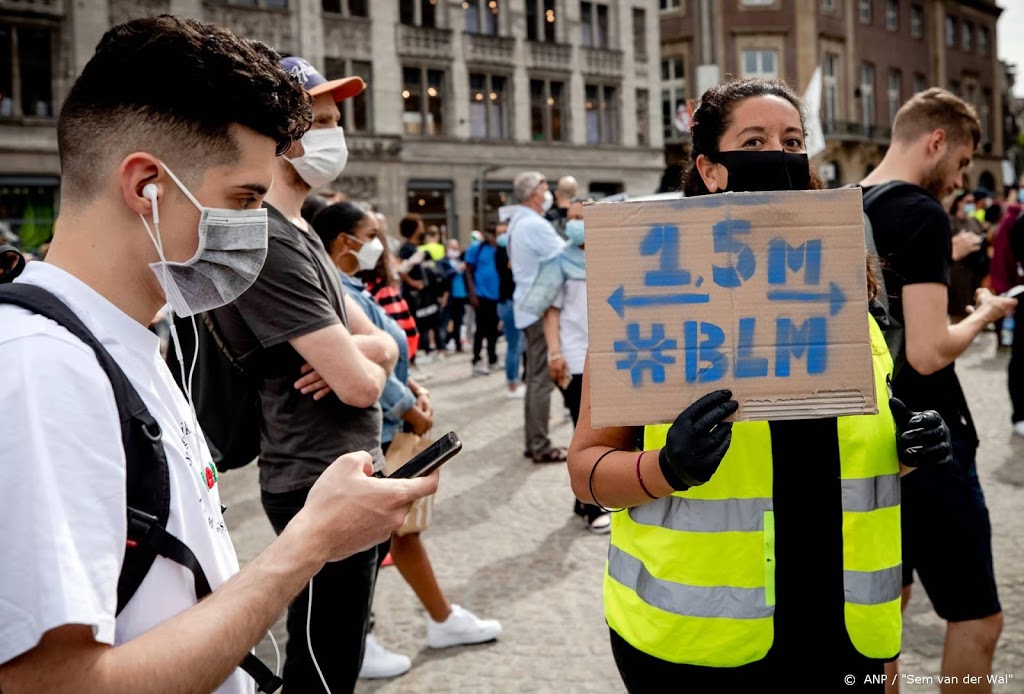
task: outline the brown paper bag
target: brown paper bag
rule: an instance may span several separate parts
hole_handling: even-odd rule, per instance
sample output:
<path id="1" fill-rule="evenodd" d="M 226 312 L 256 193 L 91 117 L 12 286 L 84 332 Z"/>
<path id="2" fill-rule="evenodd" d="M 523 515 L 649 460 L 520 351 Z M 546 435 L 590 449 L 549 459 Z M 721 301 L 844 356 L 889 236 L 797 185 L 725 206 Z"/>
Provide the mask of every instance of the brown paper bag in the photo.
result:
<path id="1" fill-rule="evenodd" d="M 384 472 L 389 475 L 432 444 L 431 432 L 427 431 L 422 437 L 411 433 L 401 432 L 396 434 L 385 456 Z M 434 498 L 433 495 L 415 501 L 403 525 L 396 533 L 400 536 L 420 532 L 428 526 L 432 513 Z"/>

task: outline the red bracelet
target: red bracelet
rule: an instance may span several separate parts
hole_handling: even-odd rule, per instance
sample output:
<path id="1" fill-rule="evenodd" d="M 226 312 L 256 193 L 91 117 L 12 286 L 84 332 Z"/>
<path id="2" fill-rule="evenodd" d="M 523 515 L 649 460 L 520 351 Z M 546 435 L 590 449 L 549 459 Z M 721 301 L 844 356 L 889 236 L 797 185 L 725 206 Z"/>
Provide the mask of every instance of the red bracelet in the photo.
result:
<path id="1" fill-rule="evenodd" d="M 642 478 L 640 469 L 642 457 L 646 451 L 641 451 L 638 457 L 636 465 L 636 473 L 641 488 L 647 496 L 656 501 L 658 497 L 654 496 L 646 487 Z"/>

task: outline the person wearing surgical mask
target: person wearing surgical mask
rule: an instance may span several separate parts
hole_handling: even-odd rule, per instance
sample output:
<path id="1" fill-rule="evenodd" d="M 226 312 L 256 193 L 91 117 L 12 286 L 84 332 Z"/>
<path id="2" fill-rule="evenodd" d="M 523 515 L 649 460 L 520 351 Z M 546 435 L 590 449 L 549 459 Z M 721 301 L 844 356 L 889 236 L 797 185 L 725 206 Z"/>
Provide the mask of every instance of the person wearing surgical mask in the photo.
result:
<path id="1" fill-rule="evenodd" d="M 339 270 L 345 291 L 379 329 L 386 330 L 399 347 L 399 358 L 379 400 L 383 415 L 382 448 L 386 453 L 399 431 L 406 431 L 421 436 L 428 434 L 433 424 L 434 413 L 428 391 L 409 376 L 410 360 L 404 332 L 371 295 L 360 278 L 374 272 L 385 249 L 382 241 L 377 216 L 347 201 L 329 206 L 316 215 L 312 225 Z M 429 647 L 438 648 L 487 642 L 496 638 L 501 634 L 501 624 L 492 620 L 481 620 L 467 610 L 449 602 L 437 583 L 430 560 L 418 531 L 393 535 L 390 551 L 395 564 L 419 597 L 428 614 L 426 628 Z M 409 657 L 387 650 L 371 633 L 366 636 L 365 655 L 360 678 L 385 678 L 400 675 L 412 667 Z"/>
<path id="2" fill-rule="evenodd" d="M 313 577 L 386 539 L 399 525 L 411 499 L 434 492 L 436 480 L 377 480 L 364 474 L 372 456 L 349 447 L 319 461 L 318 479 L 307 479 L 308 500 L 291 525 L 241 570 L 225 520 L 216 465 L 188 400 L 159 353 L 159 338 L 146 328 L 166 303 L 191 327 L 191 314 L 220 308 L 258 285 L 261 268 L 279 258 L 261 202 L 274 180 L 276 156 L 301 140 L 311 120 L 311 98 L 280 63 L 280 56 L 265 45 L 196 19 L 165 15 L 131 20 L 106 31 L 65 97 L 57 126 L 61 167 L 61 205 L 46 261 L 29 263 L 13 283 L 2 286 L 3 299 L 28 298 L 33 309 L 41 309 L 40 293 L 79 318 L 82 338 L 32 310 L 0 304 L 0 441 L 0 632 L 0 688 L 3 692 L 164 691 L 252 694 L 256 682 L 238 666 Z M 136 477 L 149 478 L 150 465 L 162 475 L 162 521 L 136 513 L 128 526 L 128 505 L 138 506 Z M 146 422 L 147 446 L 126 448 L 131 425 L 122 412 L 134 394 L 133 419 Z M 339 659 L 338 621 L 334 616 L 321 643 L 330 667 Z M 130 601 L 118 597 L 139 558 L 148 559 Z M 100 359 L 117 364 L 124 380 L 111 378 Z M 293 691 L 323 691 L 300 683 Z M 211 356 L 200 349 L 199 364 Z"/>
<path id="3" fill-rule="evenodd" d="M 306 61 L 295 56 L 282 59 L 281 66 L 304 86 L 312 101 L 312 128 L 274 161 L 273 184 L 265 200 L 270 232 L 267 260 L 253 286 L 228 307 L 213 312 L 230 354 L 259 358 L 262 365 L 259 390 L 263 419 L 259 461 L 262 506 L 275 531 L 281 534 L 306 503 L 310 488 L 335 458 L 348 451 L 368 451 L 375 474 L 383 470 L 381 395 L 399 357 L 398 346 L 388 333 L 375 325 L 343 289 L 336 265 L 312 227 L 302 216 L 302 207 L 313 190 L 326 188 L 343 170 L 347 157 L 338 102 L 361 93 L 365 85 L 358 76 L 327 80 Z M 289 608 L 287 623 L 289 637 L 283 672 L 291 691 L 322 691 L 325 680 L 330 691 L 351 691 L 358 679 L 377 569 L 389 549 L 387 540 L 343 561 L 327 565 Z M 347 250 L 342 259 L 350 271 L 373 267 L 381 252 L 380 240 L 363 242 L 346 236 Z"/>
<path id="4" fill-rule="evenodd" d="M 507 248 L 515 285 L 513 299 L 514 325 L 525 334 L 526 391 L 524 402 L 525 427 L 524 455 L 537 463 L 556 463 L 566 461 L 566 448 L 553 445 L 548 433 L 550 398 L 554 385 L 548 373 L 549 354 L 540 315 L 523 309 L 522 300 L 529 292 L 536 278 L 542 261 L 560 251 L 565 243 L 553 226 L 543 215 L 552 205 L 553 197 L 543 173 L 527 170 L 514 179 L 514 195 L 518 203 L 513 209 L 508 226 Z"/>
<path id="5" fill-rule="evenodd" d="M 976 217 L 976 204 L 974 195 L 967 191 L 961 191 L 954 198 L 949 209 L 952 237 L 952 263 L 950 267 L 950 274 L 948 314 L 953 323 L 961 321 L 970 313 L 968 307 L 973 307 L 976 290 L 982 286 L 982 282 L 989 270 L 988 245 L 983 227 Z"/>

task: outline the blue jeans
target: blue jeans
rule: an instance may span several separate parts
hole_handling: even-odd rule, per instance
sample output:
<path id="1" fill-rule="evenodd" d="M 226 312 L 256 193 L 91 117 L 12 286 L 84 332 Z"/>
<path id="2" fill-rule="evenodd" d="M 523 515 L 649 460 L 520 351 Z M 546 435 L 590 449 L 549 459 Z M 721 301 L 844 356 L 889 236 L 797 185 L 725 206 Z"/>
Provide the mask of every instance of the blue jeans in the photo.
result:
<path id="1" fill-rule="evenodd" d="M 504 334 L 507 342 L 507 351 L 505 360 L 506 378 L 508 385 L 519 383 L 523 343 L 521 331 L 515 327 L 513 301 L 509 300 L 498 304 L 498 313 L 503 325 Z"/>

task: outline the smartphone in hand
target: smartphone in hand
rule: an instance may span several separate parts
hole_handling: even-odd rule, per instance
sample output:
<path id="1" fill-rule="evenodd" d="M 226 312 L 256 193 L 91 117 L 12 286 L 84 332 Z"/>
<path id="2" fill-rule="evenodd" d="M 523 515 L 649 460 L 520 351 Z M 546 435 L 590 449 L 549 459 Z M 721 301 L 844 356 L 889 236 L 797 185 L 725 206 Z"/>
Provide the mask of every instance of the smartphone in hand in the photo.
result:
<path id="1" fill-rule="evenodd" d="M 454 432 L 449 432 L 387 477 L 396 479 L 413 478 L 428 475 L 460 452 L 462 448 L 462 442 Z"/>

